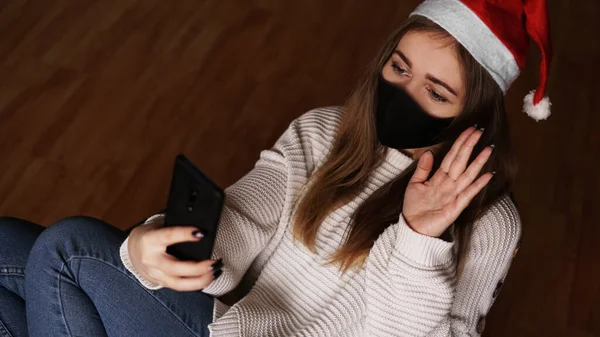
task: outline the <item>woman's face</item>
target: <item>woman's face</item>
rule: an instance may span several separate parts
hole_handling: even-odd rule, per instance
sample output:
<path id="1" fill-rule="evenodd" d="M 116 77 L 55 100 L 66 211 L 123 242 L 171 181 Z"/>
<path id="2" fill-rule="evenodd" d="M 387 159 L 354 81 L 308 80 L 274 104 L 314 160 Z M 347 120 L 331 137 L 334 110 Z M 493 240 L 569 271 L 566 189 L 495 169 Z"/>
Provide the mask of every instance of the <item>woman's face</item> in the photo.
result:
<path id="1" fill-rule="evenodd" d="M 442 39 L 428 32 L 408 32 L 399 42 L 396 49 L 382 70 L 382 75 L 385 80 L 403 89 L 430 115 L 441 118 L 448 118 L 457 116 L 463 109 L 465 97 L 465 85 L 460 64 L 452 43 L 448 43 L 448 39 Z"/>

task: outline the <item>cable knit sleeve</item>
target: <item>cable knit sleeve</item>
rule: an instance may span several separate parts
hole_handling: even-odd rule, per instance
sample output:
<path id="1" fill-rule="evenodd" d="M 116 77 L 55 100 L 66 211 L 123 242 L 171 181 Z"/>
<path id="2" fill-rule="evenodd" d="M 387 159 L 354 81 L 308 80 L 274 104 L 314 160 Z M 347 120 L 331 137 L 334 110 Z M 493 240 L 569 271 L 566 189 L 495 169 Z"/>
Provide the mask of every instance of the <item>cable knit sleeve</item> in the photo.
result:
<path id="1" fill-rule="evenodd" d="M 262 151 L 259 159 L 254 168 L 240 180 L 226 190 L 226 199 L 213 251 L 213 258 L 222 258 L 224 263 L 223 274 L 209 285 L 203 291 L 214 296 L 220 296 L 227 293 L 236 287 L 256 257 L 266 246 L 276 232 L 285 202 L 290 167 L 287 157 L 290 150 L 289 144 L 296 142 L 296 135 L 292 126 L 279 139 L 272 149 Z"/>
<path id="2" fill-rule="evenodd" d="M 271 149 L 262 151 L 259 159 L 252 170 L 234 184 L 225 190 L 226 196 L 213 251 L 212 258 L 222 258 L 224 265 L 222 275 L 202 290 L 206 293 L 216 296 L 220 296 L 235 288 L 255 258 L 271 239 L 279 226 L 281 214 L 286 199 L 291 167 L 288 156 L 294 157 L 296 162 L 302 151 L 296 151 L 299 143 L 296 127 L 293 122 Z M 125 266 L 145 287 L 156 290 L 162 288 L 143 277 L 131 264 L 128 253 L 126 240 L 121 247 L 121 258 Z"/>
<path id="3" fill-rule="evenodd" d="M 457 281 L 454 254 L 455 243 L 425 236 L 413 231 L 401 215 L 397 224 L 389 227 L 379 238 L 371 251 L 366 267 L 367 315 L 366 328 L 370 336 L 427 336 L 436 337 L 467 336 L 479 336 L 483 329 L 484 318 L 497 294 L 497 285 L 506 276 L 521 230 L 519 218 L 513 204 L 506 198 L 502 198 L 479 220 L 475 223 L 468 252 L 465 258 L 465 266 L 459 281 Z"/>
<path id="4" fill-rule="evenodd" d="M 522 230 L 519 214 L 513 202 L 507 196 L 500 199 L 474 226 L 468 252 L 465 258 L 465 265 L 456 287 L 455 297 L 449 314 L 428 336 L 437 337 L 460 336 L 480 336 L 484 329 L 486 316 L 499 293 L 509 269 L 520 240 Z"/>

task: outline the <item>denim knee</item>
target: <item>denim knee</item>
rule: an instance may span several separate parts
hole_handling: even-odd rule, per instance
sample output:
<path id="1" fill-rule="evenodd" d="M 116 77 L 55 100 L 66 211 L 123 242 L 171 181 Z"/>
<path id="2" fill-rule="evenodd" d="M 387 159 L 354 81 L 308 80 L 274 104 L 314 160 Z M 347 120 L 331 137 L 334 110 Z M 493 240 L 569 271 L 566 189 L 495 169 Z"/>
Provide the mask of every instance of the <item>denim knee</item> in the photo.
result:
<path id="1" fill-rule="evenodd" d="M 0 250 L 3 247 L 7 247 L 11 245 L 15 242 L 19 242 L 20 243 L 22 235 L 22 229 L 21 220 L 16 218 L 8 217 L 0 217 Z M 34 242 L 36 237 L 33 237 Z M 24 238 L 28 239 L 27 237 Z"/>
<path id="2" fill-rule="evenodd" d="M 21 219 L 9 217 L 0 217 L 0 265 L 8 265 L 24 269 L 27 258 L 34 243 L 38 236 L 44 229 L 43 227 Z"/>
<path id="3" fill-rule="evenodd" d="M 0 216 L 0 239 L 7 240 L 6 244 L 9 244 L 9 241 L 17 241 L 21 244 L 32 244 L 43 229 L 43 227 L 22 219 L 12 217 Z"/>
<path id="4" fill-rule="evenodd" d="M 60 220 L 49 227 L 39 236 L 34 245 L 34 249 L 47 249 L 62 248 L 68 245 L 77 245 L 78 242 L 94 239 L 102 227 L 106 226 L 105 223 L 95 218 L 83 216 L 74 216 Z"/>
<path id="5" fill-rule="evenodd" d="M 0 233 L 8 235 L 9 234 L 13 235 L 20 229 L 21 225 L 20 223 L 22 220 L 12 217 L 0 216 Z"/>
<path id="6" fill-rule="evenodd" d="M 46 229 L 39 235 L 32 248 L 27 262 L 26 273 L 26 280 L 30 276 L 34 277 L 43 269 L 47 270 L 61 266 L 69 261 L 71 257 L 84 251 L 100 238 L 104 232 L 103 228 L 109 225 L 99 220 L 94 218 L 83 216 L 75 216 L 66 218 L 57 222 Z"/>

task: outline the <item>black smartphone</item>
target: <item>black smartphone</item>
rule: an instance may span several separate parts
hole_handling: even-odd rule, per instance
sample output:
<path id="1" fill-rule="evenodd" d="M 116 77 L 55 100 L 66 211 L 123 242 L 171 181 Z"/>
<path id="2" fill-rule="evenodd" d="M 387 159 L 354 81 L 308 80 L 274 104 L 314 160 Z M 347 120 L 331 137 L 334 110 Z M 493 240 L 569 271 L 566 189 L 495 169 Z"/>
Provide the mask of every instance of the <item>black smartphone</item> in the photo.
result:
<path id="1" fill-rule="evenodd" d="M 165 226 L 184 226 L 188 225 L 196 227 L 204 233 L 204 237 L 200 241 L 179 243 L 167 247 L 167 252 L 180 260 L 191 260 L 198 261 L 210 259 L 219 223 L 224 200 L 224 191 L 208 178 L 189 160 L 182 154 L 176 157 L 165 217 Z"/>

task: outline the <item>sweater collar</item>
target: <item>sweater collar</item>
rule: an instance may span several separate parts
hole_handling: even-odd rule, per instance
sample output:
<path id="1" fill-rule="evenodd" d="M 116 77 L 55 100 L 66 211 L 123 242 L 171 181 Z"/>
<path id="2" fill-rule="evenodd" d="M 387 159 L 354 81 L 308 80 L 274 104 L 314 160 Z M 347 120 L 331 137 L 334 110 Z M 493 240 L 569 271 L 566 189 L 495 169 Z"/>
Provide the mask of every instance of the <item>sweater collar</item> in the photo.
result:
<path id="1" fill-rule="evenodd" d="M 404 154 L 400 151 L 396 149 L 388 147 L 386 156 L 385 160 L 392 165 L 401 169 L 404 169 L 410 165 L 414 160 L 414 159 Z"/>

